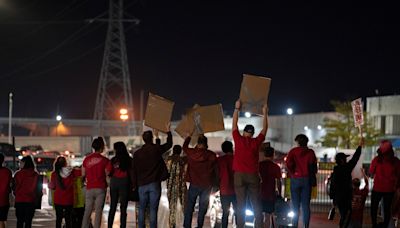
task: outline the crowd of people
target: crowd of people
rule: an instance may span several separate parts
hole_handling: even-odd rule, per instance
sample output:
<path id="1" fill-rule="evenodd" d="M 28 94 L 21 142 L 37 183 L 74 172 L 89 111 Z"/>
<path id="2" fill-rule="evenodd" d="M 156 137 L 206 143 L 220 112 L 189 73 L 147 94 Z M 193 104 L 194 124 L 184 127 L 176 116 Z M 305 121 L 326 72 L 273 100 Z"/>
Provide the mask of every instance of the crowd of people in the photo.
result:
<path id="1" fill-rule="evenodd" d="M 70 167 L 66 158 L 61 156 L 55 160 L 54 169 L 50 177 L 49 188 L 52 189 L 53 203 L 56 214 L 56 228 L 61 228 L 64 219 L 65 227 L 100 228 L 108 187 L 110 195 L 110 209 L 107 223 L 109 228 L 113 226 L 118 203 L 120 204 L 120 228 L 126 227 L 128 201 L 138 201 L 138 227 L 143 228 L 148 224 L 153 228 L 157 227 L 158 211 L 162 190 L 161 183 L 166 181 L 169 210 L 169 227 L 192 227 L 192 217 L 198 200 L 197 227 L 203 227 L 210 200 L 210 195 L 219 190 L 222 208 L 222 228 L 228 227 L 228 219 L 233 207 L 236 227 L 245 227 L 246 208 L 250 207 L 254 210 L 254 227 L 275 227 L 274 214 L 276 200 L 282 196 L 281 167 L 274 162 L 274 149 L 269 144 L 264 143 L 268 128 L 268 106 L 263 107 L 263 124 L 260 133 L 255 137 L 255 127 L 246 124 L 241 135 L 238 125 L 238 121 L 241 103 L 237 100 L 233 114 L 232 133 L 233 142 L 227 140 L 220 145 L 224 155 L 219 156 L 208 148 L 208 140 L 205 134 L 188 132 L 183 145 L 173 145 L 172 134 L 168 130 L 166 142 L 162 144 L 158 137 L 158 132 L 146 131 L 142 134 L 144 145 L 131 156 L 123 142 L 114 143 L 115 156 L 110 160 L 102 155 L 105 148 L 104 140 L 100 137 L 94 139 L 92 143 L 93 151 L 84 158 L 81 168 Z M 343 153 L 336 154 L 336 165 L 332 174 L 330 196 L 340 213 L 340 227 L 361 227 L 365 201 L 368 194 L 368 178 L 363 169 L 364 188 L 360 189 L 361 179 L 352 179 L 351 174 L 360 157 L 363 145 L 362 136 L 359 146 L 351 159 L 347 162 L 347 155 Z M 0 167 L 0 228 L 5 227 L 10 206 L 9 192 L 15 194 L 15 211 L 17 219 L 17 227 L 31 227 L 37 202 L 39 175 L 35 169 L 34 161 L 31 156 L 25 156 L 20 162 L 20 169 L 12 177 L 12 172 L 5 167 Z M 297 145 L 289 151 L 286 160 L 286 165 L 290 179 L 291 202 L 294 213 L 293 225 L 297 227 L 299 223 L 299 215 L 302 214 L 302 223 L 305 228 L 310 226 L 310 209 L 311 191 L 316 185 L 317 159 L 313 150 L 308 147 L 308 137 L 300 133 L 294 139 Z M 380 143 L 377 156 L 372 160 L 369 172 L 374 178 L 371 200 L 371 218 L 374 227 L 378 227 L 377 214 L 379 202 L 383 199 L 384 220 L 380 227 L 387 227 L 391 218 L 392 200 L 400 194 L 400 161 L 395 155 L 390 141 L 385 140 Z M 183 213 L 183 224 L 177 222 L 178 213 Z M 173 147 L 172 154 L 165 159 L 165 154 Z M 4 156 L 0 153 L 0 164 L 4 162 Z M 196 143 L 194 147 L 189 146 L 193 139 Z M 178 205 L 182 207 L 182 211 L 178 211 Z M 263 159 L 258 158 L 262 152 Z M 94 220 L 91 219 L 94 211 Z"/>

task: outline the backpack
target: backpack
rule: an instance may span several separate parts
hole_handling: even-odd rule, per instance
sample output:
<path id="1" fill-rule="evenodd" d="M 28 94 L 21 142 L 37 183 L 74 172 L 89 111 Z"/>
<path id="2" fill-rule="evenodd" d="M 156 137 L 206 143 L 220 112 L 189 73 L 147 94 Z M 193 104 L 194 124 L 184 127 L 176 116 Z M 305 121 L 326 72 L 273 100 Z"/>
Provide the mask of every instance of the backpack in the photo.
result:
<path id="1" fill-rule="evenodd" d="M 327 189 L 330 199 L 334 199 L 336 194 L 336 185 L 335 181 L 336 183 L 335 176 L 335 168 L 334 170 L 331 174 L 327 181 Z"/>

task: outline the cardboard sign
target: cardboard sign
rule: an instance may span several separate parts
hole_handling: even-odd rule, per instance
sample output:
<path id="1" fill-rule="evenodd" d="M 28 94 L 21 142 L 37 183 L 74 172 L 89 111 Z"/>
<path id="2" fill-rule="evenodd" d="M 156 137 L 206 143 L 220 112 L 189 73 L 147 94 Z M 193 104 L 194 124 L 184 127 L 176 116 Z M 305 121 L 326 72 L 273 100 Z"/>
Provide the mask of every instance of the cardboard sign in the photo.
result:
<path id="1" fill-rule="evenodd" d="M 166 132 L 170 129 L 167 129 L 167 125 L 170 121 L 171 119 L 174 102 L 168 100 L 164 98 L 151 93 L 149 93 L 149 95 L 146 110 L 145 118 L 144 122 L 146 126 L 156 129 L 162 132 Z"/>
<path id="2" fill-rule="evenodd" d="M 192 138 L 195 138 L 197 135 L 202 134 L 209 132 L 213 132 L 223 130 L 225 130 L 223 118 L 223 112 L 221 103 L 216 105 L 204 106 L 200 106 L 196 105 L 191 109 L 187 113 L 182 119 L 175 130 L 183 139 L 189 134 L 193 132 Z"/>
<path id="3" fill-rule="evenodd" d="M 247 111 L 254 114 L 263 115 L 262 109 L 264 105 L 268 103 L 268 98 L 271 82 L 270 78 L 263 77 L 244 74 L 241 86 L 240 96 L 241 106 L 241 110 L 245 112 Z"/>
<path id="4" fill-rule="evenodd" d="M 363 112 L 362 99 L 360 98 L 357 99 L 351 102 L 353 113 L 354 120 L 355 126 L 356 127 L 358 127 L 364 124 Z"/>

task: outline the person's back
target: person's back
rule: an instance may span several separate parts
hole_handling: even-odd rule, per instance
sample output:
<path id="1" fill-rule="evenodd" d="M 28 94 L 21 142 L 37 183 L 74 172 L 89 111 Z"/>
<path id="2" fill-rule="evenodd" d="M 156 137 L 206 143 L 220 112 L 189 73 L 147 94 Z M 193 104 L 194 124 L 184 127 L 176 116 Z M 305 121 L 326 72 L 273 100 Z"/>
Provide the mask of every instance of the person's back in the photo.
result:
<path id="1" fill-rule="evenodd" d="M 9 198 L 9 194 L 11 191 L 11 185 L 12 175 L 11 170 L 5 167 L 3 167 L 4 157 L 5 159 L 4 154 L 0 153 L 0 203 L 0 228 L 4 228 L 5 226 L 5 221 L 7 221 L 8 213 L 10 205 Z"/>
<path id="2" fill-rule="evenodd" d="M 366 176 L 363 168 L 361 168 L 361 172 L 363 175 L 364 180 L 365 184 L 363 188 L 361 190 L 360 187 L 360 179 L 358 178 L 353 179 L 352 182 L 353 190 L 352 195 L 351 212 L 352 210 L 351 217 L 350 226 L 354 228 L 361 228 L 363 223 L 363 218 L 365 203 L 367 197 L 369 192 L 369 187 L 368 177 Z"/>
<path id="3" fill-rule="evenodd" d="M 216 178 L 218 176 L 216 159 L 216 155 L 208 149 L 207 138 L 203 135 L 199 135 L 197 144 L 195 148 L 189 148 L 189 144 L 191 139 L 190 135 L 187 137 L 182 147 L 187 157 L 188 166 L 186 179 L 190 184 L 187 196 L 187 202 L 185 206 L 184 219 L 184 227 L 187 228 L 191 227 L 192 223 L 192 218 L 197 198 L 199 197 L 199 210 L 198 214 L 197 227 L 201 228 L 203 225 L 209 202 L 209 197 Z"/>
<path id="4" fill-rule="evenodd" d="M 15 186 L 15 202 L 27 202 L 32 203 L 35 201 L 37 184 L 39 174 L 32 168 L 33 169 L 22 169 L 16 172 L 14 176 Z"/>
<path id="5" fill-rule="evenodd" d="M 86 156 L 83 162 L 83 166 L 85 170 L 86 184 L 86 186 L 87 190 L 92 189 L 106 189 L 107 187 L 106 177 L 106 173 L 105 171 L 110 161 L 105 157 L 99 153 L 97 152 L 92 152 L 92 153 Z"/>

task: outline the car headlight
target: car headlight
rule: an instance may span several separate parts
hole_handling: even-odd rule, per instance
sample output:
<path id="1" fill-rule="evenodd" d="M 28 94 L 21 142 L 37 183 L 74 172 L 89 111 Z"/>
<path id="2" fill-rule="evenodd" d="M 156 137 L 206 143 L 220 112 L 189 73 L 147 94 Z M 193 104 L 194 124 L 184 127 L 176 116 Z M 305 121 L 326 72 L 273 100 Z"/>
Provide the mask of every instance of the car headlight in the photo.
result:
<path id="1" fill-rule="evenodd" d="M 253 216 L 254 215 L 253 211 L 252 211 L 248 209 L 247 208 L 245 212 L 246 216 Z"/>

